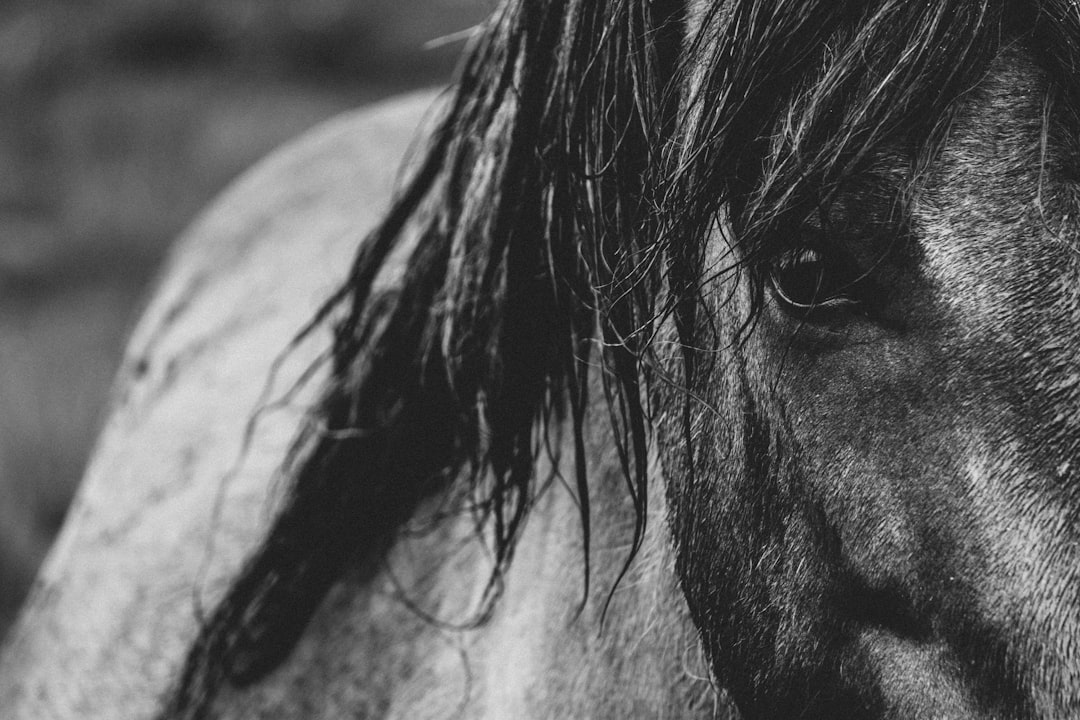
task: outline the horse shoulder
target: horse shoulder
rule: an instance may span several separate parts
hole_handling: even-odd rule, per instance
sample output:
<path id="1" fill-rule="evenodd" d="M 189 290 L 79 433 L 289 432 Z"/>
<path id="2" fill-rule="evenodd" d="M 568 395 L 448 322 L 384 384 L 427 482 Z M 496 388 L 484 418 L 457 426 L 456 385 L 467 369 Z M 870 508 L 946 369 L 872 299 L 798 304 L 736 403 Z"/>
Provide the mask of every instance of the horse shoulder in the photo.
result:
<path id="1" fill-rule="evenodd" d="M 285 353 L 291 340 L 343 278 L 357 244 L 387 208 L 395 172 L 433 95 L 419 94 L 335 119 L 265 160 L 227 191 L 178 243 L 126 351 L 109 417 L 66 524 L 39 576 L 29 604 L 8 639 L 0 663 L 0 706 L 17 717 L 145 717 L 153 712 L 174 676 L 199 626 L 200 609 L 209 610 L 263 534 L 274 511 L 279 483 L 273 483 L 319 379 L 293 394 L 287 392 L 328 346 L 327 334 L 317 334 Z"/>
<path id="2" fill-rule="evenodd" d="M 608 426 L 601 423 L 588 429 L 589 476 L 593 483 L 592 570 L 588 601 L 583 604 L 584 552 L 580 516 L 571 492 L 555 483 L 539 494 L 493 613 L 480 623 L 484 591 L 491 576 L 490 538 L 478 533 L 475 517 L 436 497 L 422 506 L 373 574 L 360 569 L 344 576 L 331 591 L 288 659 L 263 681 L 244 688 L 225 688 L 214 705 L 215 716 L 239 719 L 298 717 L 327 720 L 340 717 L 421 718 L 570 718 L 625 717 L 734 718 L 708 677 L 695 631 L 677 585 L 663 518 L 665 505 L 661 482 L 650 485 L 651 518 L 639 557 L 619 579 L 631 543 L 634 513 Z M 539 460 L 537 478 L 553 478 L 547 459 Z"/>

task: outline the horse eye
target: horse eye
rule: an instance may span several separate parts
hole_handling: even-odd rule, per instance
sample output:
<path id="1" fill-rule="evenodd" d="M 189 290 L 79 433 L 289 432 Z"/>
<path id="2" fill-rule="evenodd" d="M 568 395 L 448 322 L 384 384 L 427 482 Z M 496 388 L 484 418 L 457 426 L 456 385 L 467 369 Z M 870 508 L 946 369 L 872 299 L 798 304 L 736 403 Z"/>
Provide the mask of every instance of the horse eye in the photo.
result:
<path id="1" fill-rule="evenodd" d="M 786 252 L 776 260 L 770 274 L 770 284 L 776 298 L 786 309 L 805 317 L 816 311 L 849 308 L 859 304 L 853 293 L 853 278 L 844 262 L 815 249 L 802 249 Z"/>

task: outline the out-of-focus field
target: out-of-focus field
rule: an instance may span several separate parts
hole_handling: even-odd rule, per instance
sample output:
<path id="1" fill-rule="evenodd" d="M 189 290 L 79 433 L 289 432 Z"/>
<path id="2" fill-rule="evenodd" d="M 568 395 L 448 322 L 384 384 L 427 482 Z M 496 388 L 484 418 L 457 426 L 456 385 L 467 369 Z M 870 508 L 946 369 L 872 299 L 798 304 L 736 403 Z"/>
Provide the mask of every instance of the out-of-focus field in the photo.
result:
<path id="1" fill-rule="evenodd" d="M 333 114 L 420 85 L 446 82 L 462 43 L 446 42 L 425 50 L 425 43 L 473 26 L 489 11 L 493 0 L 18 0 L 0 5 L 0 636 L 8 626 L 62 519 L 106 409 L 111 379 L 126 335 L 164 250 L 195 213 L 231 179 L 275 146 Z"/>

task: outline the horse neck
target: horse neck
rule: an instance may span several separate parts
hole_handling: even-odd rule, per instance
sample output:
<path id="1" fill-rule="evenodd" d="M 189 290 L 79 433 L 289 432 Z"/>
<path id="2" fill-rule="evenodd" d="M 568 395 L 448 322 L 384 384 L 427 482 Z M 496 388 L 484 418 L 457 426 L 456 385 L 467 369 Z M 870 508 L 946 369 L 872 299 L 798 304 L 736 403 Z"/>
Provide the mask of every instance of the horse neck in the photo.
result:
<path id="1" fill-rule="evenodd" d="M 265 681 L 246 690 L 230 690 L 218 699 L 220 714 L 248 716 L 254 709 L 287 717 L 290 710 L 306 717 L 338 717 L 350 712 L 372 717 L 479 717 L 722 716 L 674 575 L 664 520 L 665 509 L 659 473 L 653 473 L 647 529 L 641 552 L 616 586 L 632 544 L 634 515 L 622 473 L 605 433 L 596 431 L 590 440 L 591 534 L 591 582 L 585 603 L 583 535 L 579 512 L 570 490 L 556 478 L 539 494 L 503 584 L 503 592 L 490 618 L 471 627 L 490 577 L 491 560 L 470 513 L 458 514 L 429 526 L 428 519 L 445 509 L 436 500 L 421 508 L 374 575 L 358 571 L 334 587 L 288 662 Z M 552 475 L 542 461 L 538 479 Z"/>

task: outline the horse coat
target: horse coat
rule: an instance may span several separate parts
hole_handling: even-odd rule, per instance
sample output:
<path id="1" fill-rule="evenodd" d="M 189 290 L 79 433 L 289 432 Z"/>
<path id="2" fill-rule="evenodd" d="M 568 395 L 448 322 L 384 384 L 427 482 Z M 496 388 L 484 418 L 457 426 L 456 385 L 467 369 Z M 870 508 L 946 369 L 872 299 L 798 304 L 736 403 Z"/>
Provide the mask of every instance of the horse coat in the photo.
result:
<path id="1" fill-rule="evenodd" d="M 12 717 L 146 718 L 155 715 L 200 624 L 197 607 L 207 610 L 265 534 L 282 490 L 275 481 L 311 394 L 293 397 L 287 406 L 268 408 L 245 439 L 255 412 L 308 368 L 327 341 L 319 336 L 285 356 L 288 341 L 308 321 L 354 255 L 356 243 L 385 210 L 401 160 L 436 97 L 426 92 L 338 118 L 279 152 L 240 179 L 177 244 L 125 355 L 112 412 L 67 524 L 36 584 L 28 610 L 9 640 L 0 672 L 0 707 Z M 538 546 L 530 574 L 553 556 L 551 597 L 504 597 L 505 612 L 485 633 L 439 627 L 407 607 L 409 578 L 441 571 L 434 562 L 417 567 L 391 560 L 387 566 L 408 577 L 378 577 L 368 598 L 349 600 L 347 591 L 327 605 L 316 641 L 299 649 L 294 662 L 263 698 L 236 697 L 231 716 L 378 717 L 518 716 L 607 714 L 621 706 L 627 714 L 669 705 L 670 681 L 662 667 L 688 673 L 672 713 L 689 698 L 712 708 L 711 688 L 690 626 L 670 626 L 646 615 L 605 639 L 586 618 L 574 620 L 581 593 L 580 535 L 576 513 L 565 496 L 552 492 L 539 535 L 563 543 L 558 553 Z M 448 623 L 469 621 L 489 563 L 468 548 L 472 522 L 440 534 L 429 546 L 456 542 L 463 547 L 443 574 L 453 593 L 421 608 Z M 587 657 L 597 648 L 622 655 L 621 642 L 637 644 L 643 652 L 609 660 L 629 664 L 611 697 L 586 697 L 587 669 L 568 661 L 568 651 Z M 640 578 L 646 597 L 676 592 L 664 541 L 656 541 L 655 556 Z M 530 635 L 537 646 L 558 646 L 571 687 L 556 693 L 550 674 L 529 659 Z M 309 674 L 333 673 L 342 683 L 335 689 L 304 690 Z M 677 630 L 670 648 L 653 647 L 658 633 Z M 287 359 L 268 390 L 272 364 L 283 355 Z M 393 645 L 415 644 L 396 658 Z M 420 551 L 404 548 L 412 564 Z M 604 552 L 620 559 L 621 546 Z M 613 467 L 608 482 L 621 483 Z"/>
<path id="2" fill-rule="evenodd" d="M 949 2 L 539 0 L 505 3 L 476 42 L 427 150 L 392 203 L 387 175 L 429 98 L 414 98 L 332 126 L 269 162 L 225 197 L 182 243 L 126 359 L 116 408 L 71 519 L 1 660 L 0 701 L 18 717 L 460 717 L 1069 718 L 1080 708 L 1080 535 L 1075 522 L 1080 434 L 1078 243 L 1080 8 L 1069 2 Z"/>

